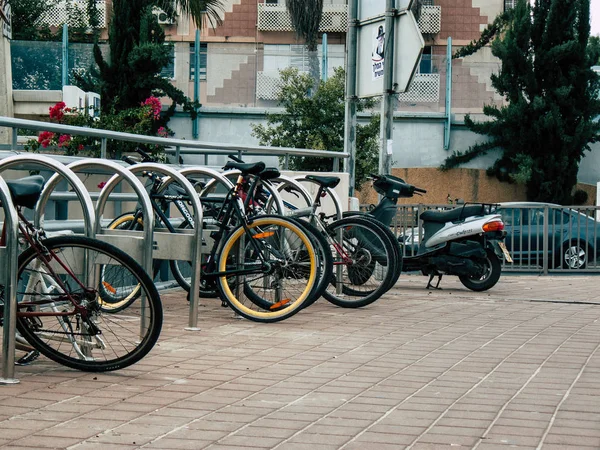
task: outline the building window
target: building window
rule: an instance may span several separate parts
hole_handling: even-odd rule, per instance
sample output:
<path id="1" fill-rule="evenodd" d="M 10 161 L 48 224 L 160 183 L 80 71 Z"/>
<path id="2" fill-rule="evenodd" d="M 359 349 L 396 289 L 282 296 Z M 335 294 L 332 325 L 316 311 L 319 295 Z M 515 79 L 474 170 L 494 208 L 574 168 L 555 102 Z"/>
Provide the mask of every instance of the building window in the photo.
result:
<path id="1" fill-rule="evenodd" d="M 434 6 L 434 0 L 421 0 L 420 2 L 421 6 Z"/>
<path id="2" fill-rule="evenodd" d="M 507 10 L 512 9 L 516 6 L 517 0 L 504 0 L 504 8 L 505 12 Z"/>
<path id="3" fill-rule="evenodd" d="M 419 67 L 419 73 L 426 74 L 433 73 L 432 68 L 432 46 L 425 46 L 423 50 Z"/>
<path id="4" fill-rule="evenodd" d="M 170 44 L 165 44 L 170 46 L 170 61 L 167 66 L 166 66 L 162 69 L 160 73 L 161 77 L 173 80 L 175 79 L 175 50 L 174 45 Z"/>
<path id="5" fill-rule="evenodd" d="M 206 80 L 207 58 L 207 43 L 200 43 L 200 69 L 199 80 Z M 194 78 L 194 73 L 195 65 L 194 61 L 195 55 L 195 43 L 191 42 L 190 45 L 190 55 L 189 74 L 189 78 L 191 82 Z"/>

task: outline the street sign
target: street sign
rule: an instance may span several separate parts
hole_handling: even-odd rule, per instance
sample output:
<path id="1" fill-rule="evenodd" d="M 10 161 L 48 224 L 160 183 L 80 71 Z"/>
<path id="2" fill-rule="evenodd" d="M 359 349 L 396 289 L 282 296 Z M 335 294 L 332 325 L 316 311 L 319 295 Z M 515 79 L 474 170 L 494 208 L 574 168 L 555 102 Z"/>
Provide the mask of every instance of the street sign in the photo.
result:
<path id="1" fill-rule="evenodd" d="M 382 0 L 360 0 L 359 3 L 358 19 L 359 21 L 374 17 L 381 16 L 385 15 L 385 2 Z M 395 4 L 395 8 L 400 12 L 401 12 L 410 8 L 414 0 L 396 0 Z"/>
<path id="2" fill-rule="evenodd" d="M 362 97 L 378 96 L 383 94 L 383 76 L 385 61 L 383 57 L 383 49 L 385 41 L 385 28 L 384 19 L 361 26 L 358 30 L 357 75 L 357 96 Z M 425 42 L 415 19 L 409 10 L 395 18 L 394 31 L 394 50 L 395 58 L 393 81 L 394 91 L 398 93 L 406 92 L 413 78 L 419 63 Z"/>

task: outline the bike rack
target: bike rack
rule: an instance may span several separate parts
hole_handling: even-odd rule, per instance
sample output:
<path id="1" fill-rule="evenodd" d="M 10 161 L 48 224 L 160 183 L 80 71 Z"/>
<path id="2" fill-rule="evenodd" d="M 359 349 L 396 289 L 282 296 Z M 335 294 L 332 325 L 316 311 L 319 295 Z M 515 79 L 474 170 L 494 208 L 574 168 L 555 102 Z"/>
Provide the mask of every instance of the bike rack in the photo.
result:
<path id="1" fill-rule="evenodd" d="M 201 202 L 192 184 L 177 170 L 161 164 L 153 163 L 141 163 L 126 167 L 130 172 L 135 174 L 147 171 L 158 173 L 170 177 L 170 182 L 175 181 L 186 190 L 193 208 L 195 226 L 192 234 L 183 230 L 179 233 L 161 232 L 153 231 L 153 245 L 152 258 L 157 259 L 178 259 L 192 261 L 192 270 L 190 292 L 189 326 L 185 330 L 197 331 L 199 297 L 202 242 L 203 222 L 203 216 Z M 111 182 L 116 183 L 112 178 L 105 186 L 105 190 Z"/>
<path id="2" fill-rule="evenodd" d="M 18 257 L 18 219 L 7 184 L 0 176 L 0 195 L 5 212 L 5 221 L 8 225 L 7 246 L 1 252 L 8 254 L 8 271 L 0 271 L 0 276 L 4 275 L 5 293 L 3 343 L 3 376 L 0 380 L 0 384 L 13 384 L 19 381 L 13 378 L 14 372 L 16 313 L 17 298 L 16 300 Z M 64 165 L 52 159 L 42 155 L 17 155 L 0 161 L 0 172 L 16 166 L 41 166 L 51 169 L 60 174 L 69 181 L 81 201 L 84 217 L 85 230 L 88 235 L 93 235 L 94 211 L 92 201 L 84 185 L 74 173 Z M 36 226 L 42 220 L 45 203 L 40 206 L 39 201 L 35 208 Z M 45 187 L 40 197 L 49 195 L 47 188 Z"/>
<path id="3" fill-rule="evenodd" d="M 16 209 L 13 204 L 10 192 L 4 179 L 0 176 L 0 197 L 5 215 L 4 225 L 6 232 L 6 247 L 0 247 L 0 257 L 4 270 L 0 270 L 0 282 L 4 287 L 4 315 L 2 353 L 2 378 L 0 378 L 0 384 L 16 384 L 20 381 L 14 378 L 15 345 L 17 295 L 18 241 L 18 219 Z"/>

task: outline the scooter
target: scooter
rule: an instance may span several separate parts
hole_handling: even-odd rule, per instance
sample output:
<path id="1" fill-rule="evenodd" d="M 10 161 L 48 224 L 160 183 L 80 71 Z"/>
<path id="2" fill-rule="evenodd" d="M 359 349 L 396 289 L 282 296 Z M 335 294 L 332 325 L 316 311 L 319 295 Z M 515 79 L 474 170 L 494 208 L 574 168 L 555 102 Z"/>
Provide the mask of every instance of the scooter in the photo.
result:
<path id="1" fill-rule="evenodd" d="M 420 214 L 419 218 L 422 222 L 423 236 L 419 238 L 418 234 L 399 237 L 399 243 L 403 250 L 404 255 L 402 272 L 420 271 L 430 277 L 426 288 L 438 288 L 443 275 L 458 276 L 464 286 L 474 291 L 484 291 L 493 287 L 499 280 L 501 273 L 501 263 L 503 256 L 506 261 L 511 262 L 510 255 L 502 241 L 506 235 L 500 214 L 492 212 L 495 205 L 482 203 L 472 204 L 465 203 L 460 207 L 445 211 L 428 210 Z M 373 187 L 382 197 L 380 202 L 368 215 L 388 226 L 396 215 L 396 206 L 398 199 L 411 197 L 415 194 L 426 193 L 426 190 L 410 185 L 400 178 L 389 175 L 373 175 Z M 432 286 L 432 280 L 437 276 L 437 284 Z"/>

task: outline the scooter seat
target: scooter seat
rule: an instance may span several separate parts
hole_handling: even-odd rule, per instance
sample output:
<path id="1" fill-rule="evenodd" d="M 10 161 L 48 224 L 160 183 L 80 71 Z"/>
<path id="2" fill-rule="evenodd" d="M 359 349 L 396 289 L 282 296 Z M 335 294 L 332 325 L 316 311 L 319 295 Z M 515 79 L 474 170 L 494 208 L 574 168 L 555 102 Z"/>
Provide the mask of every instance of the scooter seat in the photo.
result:
<path id="1" fill-rule="evenodd" d="M 340 177 L 329 177 L 313 175 L 308 175 L 307 174 L 306 179 L 314 181 L 320 185 L 325 188 L 334 188 L 338 185 L 340 181 Z"/>
<path id="2" fill-rule="evenodd" d="M 452 222 L 473 216 L 484 215 L 486 214 L 485 207 L 484 205 L 468 205 L 463 207 L 459 207 L 446 211 L 438 211 L 430 210 L 423 212 L 420 216 L 420 220 L 441 223 Z"/>

